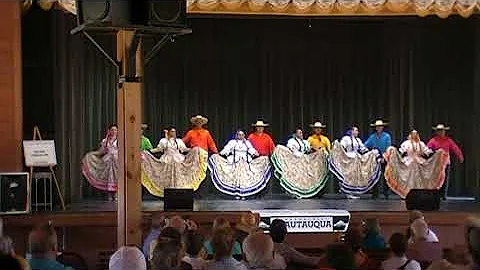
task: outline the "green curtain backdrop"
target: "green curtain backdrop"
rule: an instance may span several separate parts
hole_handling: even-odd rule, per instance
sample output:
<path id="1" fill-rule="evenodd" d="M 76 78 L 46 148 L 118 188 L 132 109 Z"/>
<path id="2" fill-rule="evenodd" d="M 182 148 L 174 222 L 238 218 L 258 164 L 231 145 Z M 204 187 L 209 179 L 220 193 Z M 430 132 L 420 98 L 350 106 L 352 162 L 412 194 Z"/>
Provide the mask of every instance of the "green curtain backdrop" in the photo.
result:
<path id="1" fill-rule="evenodd" d="M 454 164 L 455 169 L 451 180 L 450 195 L 479 195 L 480 177 L 480 154 L 476 149 L 476 135 L 480 130 L 480 52 L 480 29 L 477 18 L 440 20 L 436 18 L 343 18 L 310 20 L 298 19 L 254 19 L 191 17 L 193 34 L 178 38 L 166 45 L 145 69 L 144 119 L 150 126 L 148 133 L 155 145 L 163 135 L 163 128 L 171 124 L 176 125 L 181 135 L 188 129 L 190 115 L 205 114 L 210 120 L 208 125 L 219 147 L 223 147 L 228 137 L 238 128 L 246 129 L 259 117 L 272 124 L 268 130 L 277 142 L 283 141 L 295 127 L 301 126 L 308 130 L 308 124 L 315 120 L 326 121 L 328 137 L 338 139 L 350 124 L 359 124 L 364 138 L 370 132 L 368 123 L 381 116 L 390 122 L 389 129 L 397 146 L 414 126 L 426 141 L 431 135 L 431 125 L 438 121 L 446 122 L 453 127 L 451 135 L 462 146 L 466 156 L 465 164 Z M 69 31 L 75 24 L 73 16 L 59 12 L 44 12 L 42 24 L 28 16 L 37 16 L 34 10 L 26 14 L 24 20 L 24 37 L 27 33 L 44 31 L 43 39 L 24 43 L 24 49 L 30 51 L 23 64 L 35 62 L 34 54 L 47 54 L 39 62 L 24 68 L 25 102 L 44 100 L 51 108 L 42 113 L 25 108 L 26 130 L 28 135 L 31 123 L 50 123 L 48 133 L 56 139 L 60 166 L 58 170 L 72 201 L 98 195 L 80 175 L 80 160 L 85 152 L 95 149 L 104 135 L 106 126 L 115 121 L 116 69 L 82 36 L 70 36 Z M 114 44 L 110 37 L 100 35 L 99 40 L 113 56 Z M 152 39 L 145 42 L 146 51 L 152 46 Z M 328 191 L 336 192 L 335 185 L 331 184 Z"/>

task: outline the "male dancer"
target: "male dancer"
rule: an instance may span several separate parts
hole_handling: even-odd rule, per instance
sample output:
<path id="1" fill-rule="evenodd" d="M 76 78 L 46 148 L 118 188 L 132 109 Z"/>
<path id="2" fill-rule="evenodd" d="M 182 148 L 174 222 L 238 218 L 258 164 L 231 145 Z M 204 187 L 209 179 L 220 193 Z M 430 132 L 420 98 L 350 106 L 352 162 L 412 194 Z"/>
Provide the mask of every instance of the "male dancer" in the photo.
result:
<path id="1" fill-rule="evenodd" d="M 257 151 L 260 156 L 269 156 L 272 154 L 275 147 L 274 143 L 270 135 L 264 132 L 264 129 L 270 125 L 260 120 L 253 124 L 251 125 L 255 128 L 255 132 L 251 133 L 248 137 L 248 141 L 250 141 L 250 142 Z"/>
<path id="2" fill-rule="evenodd" d="M 450 156 L 451 151 L 459 159 L 460 163 L 464 163 L 464 157 L 462 151 L 458 145 L 451 138 L 446 135 L 446 131 L 450 130 L 450 128 L 444 124 L 439 124 L 432 128 L 437 134 L 431 138 L 426 146 L 435 151 L 439 149 L 443 150 L 447 153 L 449 157 L 447 165 L 445 171 L 445 180 L 440 190 L 440 194 L 443 200 L 445 200 L 448 194 L 448 186 L 451 163 Z"/>
<path id="3" fill-rule="evenodd" d="M 373 190 L 373 199 L 378 198 L 379 189 L 381 188 L 386 200 L 388 199 L 390 191 L 389 187 L 386 183 L 384 175 L 385 167 L 385 160 L 383 159 L 383 155 L 387 149 L 387 148 L 391 146 L 391 135 L 384 130 L 385 126 L 389 124 L 382 121 L 384 120 L 377 120 L 369 126 L 375 128 L 375 132 L 371 134 L 367 140 L 364 145 L 371 150 L 376 148 L 382 156 L 381 159 L 381 176 L 379 181 Z"/>
<path id="4" fill-rule="evenodd" d="M 320 122 L 315 122 L 315 123 L 310 125 L 310 126 L 313 130 L 314 135 L 313 133 L 312 135 L 308 137 L 308 141 L 313 151 L 318 151 L 322 149 L 326 151 L 327 153 L 330 152 L 331 148 L 331 143 L 329 139 L 321 133 L 323 132 L 323 129 L 327 127 Z"/>

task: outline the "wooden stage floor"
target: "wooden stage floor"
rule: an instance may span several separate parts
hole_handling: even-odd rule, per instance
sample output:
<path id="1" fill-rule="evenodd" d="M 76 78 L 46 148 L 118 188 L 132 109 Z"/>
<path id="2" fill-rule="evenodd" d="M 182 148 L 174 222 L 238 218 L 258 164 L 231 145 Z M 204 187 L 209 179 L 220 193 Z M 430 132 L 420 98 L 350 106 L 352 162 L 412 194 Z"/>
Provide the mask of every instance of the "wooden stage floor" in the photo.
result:
<path id="1" fill-rule="evenodd" d="M 284 209 L 293 210 L 302 210 L 337 209 L 346 210 L 352 212 L 393 212 L 406 211 L 405 201 L 398 198 L 398 197 L 387 200 L 383 199 L 374 200 L 369 198 L 362 198 L 354 200 L 350 200 L 337 195 L 331 195 L 321 199 L 286 199 L 283 197 L 278 197 L 259 199 L 244 200 L 212 199 L 194 199 L 194 211 L 220 211 L 224 212 L 245 211 L 265 210 L 269 209 L 276 210 Z M 440 209 L 441 212 L 461 212 L 480 213 L 480 201 L 477 201 L 472 198 L 451 198 L 441 202 Z M 75 204 L 70 205 L 68 211 L 71 212 L 106 212 L 115 211 L 116 206 L 114 202 L 90 200 Z M 150 212 L 163 211 L 163 201 L 160 199 L 148 199 L 143 201 L 143 211 Z"/>

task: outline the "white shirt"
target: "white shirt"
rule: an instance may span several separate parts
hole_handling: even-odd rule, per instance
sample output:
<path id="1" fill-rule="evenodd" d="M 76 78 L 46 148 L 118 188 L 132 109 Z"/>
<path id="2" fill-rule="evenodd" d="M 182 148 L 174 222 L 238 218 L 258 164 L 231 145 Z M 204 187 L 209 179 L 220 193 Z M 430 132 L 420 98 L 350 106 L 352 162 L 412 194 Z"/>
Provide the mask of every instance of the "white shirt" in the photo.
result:
<path id="1" fill-rule="evenodd" d="M 428 154 L 426 155 L 433 153 L 431 149 L 427 147 L 423 141 L 419 141 L 417 142 L 410 140 L 405 140 L 400 146 L 399 152 L 400 151 L 403 155 L 403 153 L 407 153 L 409 155 L 414 155 Z"/>
<path id="2" fill-rule="evenodd" d="M 224 155 L 227 156 L 227 160 L 231 163 L 236 163 L 242 159 L 248 162 L 252 161 L 253 157 L 259 155 L 257 151 L 247 139 L 240 140 L 234 139 L 230 140 L 220 153 L 220 155 Z"/>
<path id="3" fill-rule="evenodd" d="M 295 155 L 299 156 L 306 153 L 310 152 L 310 144 L 307 140 L 296 138 L 298 137 L 292 137 L 294 138 L 290 138 L 287 142 L 287 148 L 289 148 Z"/>
<path id="4" fill-rule="evenodd" d="M 368 152 L 368 148 L 365 147 L 361 139 L 357 137 L 356 138 L 352 136 L 345 136 L 341 139 L 340 143 L 346 151 L 347 155 L 353 157 L 358 152 Z"/>
<path id="5" fill-rule="evenodd" d="M 396 270 L 407 262 L 408 260 L 406 256 L 401 257 L 393 256 L 383 262 L 382 263 L 382 269 L 385 270 Z M 420 265 L 417 261 L 413 260 L 411 260 L 406 266 L 404 269 L 407 270 L 422 270 L 421 266 Z"/>
<path id="6" fill-rule="evenodd" d="M 193 258 L 189 256 L 184 256 L 182 259 L 182 261 L 187 263 L 191 265 L 193 270 L 201 270 L 205 268 L 206 263 L 207 262 L 203 260 L 198 258 Z"/>
<path id="7" fill-rule="evenodd" d="M 157 147 L 156 150 L 163 152 L 168 148 L 172 148 L 176 149 L 180 152 L 186 152 L 189 150 L 181 139 L 177 138 L 162 138 L 159 142 Z"/>

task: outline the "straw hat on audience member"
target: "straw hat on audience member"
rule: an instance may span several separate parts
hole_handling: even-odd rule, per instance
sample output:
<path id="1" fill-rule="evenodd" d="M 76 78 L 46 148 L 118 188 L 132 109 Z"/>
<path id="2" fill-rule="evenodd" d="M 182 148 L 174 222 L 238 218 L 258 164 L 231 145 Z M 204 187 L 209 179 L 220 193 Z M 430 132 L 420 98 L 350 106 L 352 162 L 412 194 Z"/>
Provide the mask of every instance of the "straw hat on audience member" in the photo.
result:
<path id="1" fill-rule="evenodd" d="M 388 123 L 383 121 L 384 120 L 378 119 L 380 120 L 376 120 L 374 123 L 370 124 L 370 127 L 377 127 L 382 126 L 384 127 L 388 125 Z"/>
<path id="2" fill-rule="evenodd" d="M 240 231 L 247 232 L 245 233 L 250 233 L 256 230 L 258 226 L 256 216 L 252 213 L 245 213 L 241 215 L 240 220 L 236 225 L 235 228 Z"/>
<path id="3" fill-rule="evenodd" d="M 325 125 L 320 122 L 316 122 L 312 124 L 309 126 L 312 128 L 326 128 L 326 125 Z"/>
<path id="4" fill-rule="evenodd" d="M 268 127 L 269 125 L 269 124 L 262 121 L 263 120 L 260 120 L 256 121 L 256 123 L 252 124 L 252 127 Z"/>
<path id="5" fill-rule="evenodd" d="M 450 130 L 450 127 L 445 125 L 446 124 L 438 124 L 434 127 L 431 128 L 435 131 L 442 130 L 446 130 L 444 131 Z"/>
<path id="6" fill-rule="evenodd" d="M 201 115 L 197 115 L 197 116 L 192 117 L 190 120 L 191 123 L 195 125 L 204 125 L 208 123 L 208 119 L 205 117 Z"/>

